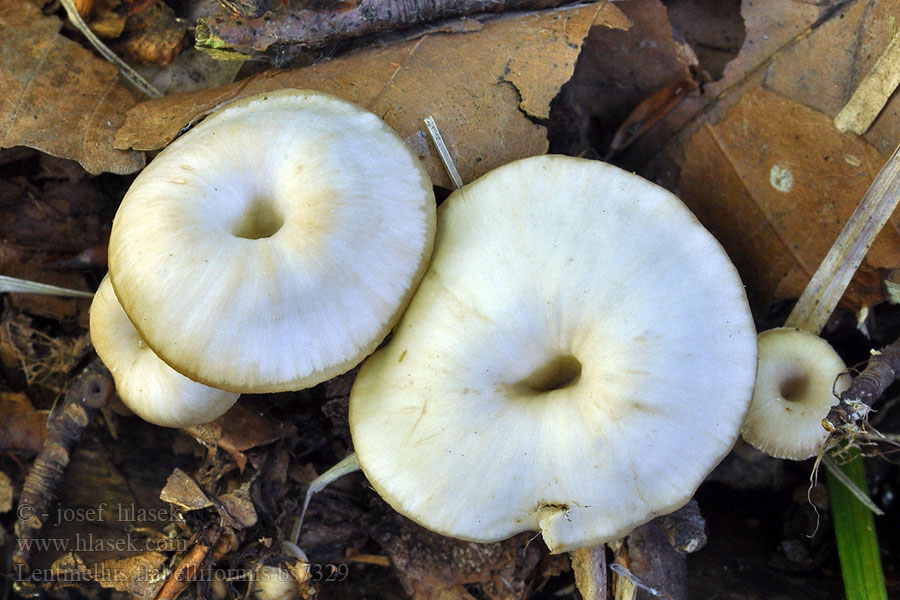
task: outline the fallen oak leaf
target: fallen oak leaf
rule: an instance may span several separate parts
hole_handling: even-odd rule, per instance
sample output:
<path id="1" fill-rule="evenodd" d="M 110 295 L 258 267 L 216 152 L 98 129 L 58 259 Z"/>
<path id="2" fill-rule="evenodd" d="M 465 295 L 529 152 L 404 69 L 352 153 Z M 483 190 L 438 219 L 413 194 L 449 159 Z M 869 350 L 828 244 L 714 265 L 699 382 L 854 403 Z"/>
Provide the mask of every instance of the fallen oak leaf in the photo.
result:
<path id="1" fill-rule="evenodd" d="M 763 308 L 774 299 L 797 298 L 884 162 L 879 151 L 857 136 L 837 132 L 830 117 L 774 92 L 756 88 L 746 93 L 719 124 L 705 124 L 684 147 L 686 159 L 680 183 L 683 199 L 724 246 L 738 268 L 752 298 Z M 854 309 L 884 300 L 879 269 L 890 268 L 900 262 L 900 232 L 893 222 L 878 235 L 843 300 Z"/>
<path id="2" fill-rule="evenodd" d="M 183 429 L 213 451 L 217 448 L 221 448 L 233 458 L 242 472 L 248 460 L 243 451 L 275 442 L 287 433 L 279 423 L 237 404 L 236 404 L 224 414 L 211 422 Z"/>
<path id="3" fill-rule="evenodd" d="M 881 0 L 877 3 L 855 2 L 842 5 L 840 10 L 789 47 L 779 52 L 777 58 L 767 69 L 763 85 L 813 108 L 831 117 L 836 117 L 888 49 L 896 32 L 896 15 L 900 14 L 900 0 Z M 900 95 L 887 93 L 887 102 L 880 107 L 881 112 L 874 125 L 863 137 L 886 157 L 890 157 L 900 138 Z M 896 70 L 896 56 L 893 65 L 882 65 L 887 72 Z"/>
<path id="4" fill-rule="evenodd" d="M 124 111 L 135 103 L 133 96 L 119 81 L 118 69 L 59 34 L 61 23 L 55 16 L 45 17 L 32 3 L 0 0 L 0 90 L 0 148 L 23 146 L 35 148 L 54 156 L 76 160 L 90 173 L 110 172 L 124 174 L 139 170 L 144 164 L 143 153 L 114 149 L 112 143 L 114 133 L 124 119 Z"/>
<path id="5" fill-rule="evenodd" d="M 379 48 L 369 48 L 302 69 L 266 72 L 227 86 L 143 102 L 130 110 L 125 123 L 116 134 L 115 147 L 148 150 L 159 149 L 174 139 L 184 127 L 224 103 L 247 96 L 284 88 L 307 88 L 334 94 L 370 109 L 392 125 L 422 159 L 435 185 L 452 187 L 439 158 L 426 139 L 421 119 L 433 115 L 465 182 L 514 159 L 544 153 L 548 146 L 545 127 L 531 121 L 549 115 L 549 102 L 571 76 L 582 42 L 593 24 L 617 28 L 627 27 L 630 21 L 609 1 L 589 5 L 487 20 L 483 28 L 465 34 L 437 33 Z"/>

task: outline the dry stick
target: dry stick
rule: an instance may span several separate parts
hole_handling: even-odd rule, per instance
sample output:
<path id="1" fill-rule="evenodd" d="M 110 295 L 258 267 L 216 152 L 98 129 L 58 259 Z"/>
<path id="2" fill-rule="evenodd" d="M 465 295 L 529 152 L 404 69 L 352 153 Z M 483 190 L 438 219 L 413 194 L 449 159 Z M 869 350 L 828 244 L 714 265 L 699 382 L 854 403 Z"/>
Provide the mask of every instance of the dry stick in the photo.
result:
<path id="1" fill-rule="evenodd" d="M 674 549 L 682 554 L 693 553 L 703 548 L 707 541 L 706 522 L 700 511 L 697 501 L 692 498 L 685 506 L 669 514 L 658 517 L 664 535 Z"/>
<path id="2" fill-rule="evenodd" d="M 875 354 L 869 361 L 865 369 L 853 381 L 850 387 L 839 395 L 840 402 L 833 407 L 826 418 L 828 425 L 834 429 L 854 428 L 857 423 L 866 419 L 871 406 L 900 375 L 900 338 Z"/>
<path id="3" fill-rule="evenodd" d="M 607 595 L 606 558 L 606 545 L 601 545 L 590 547 L 580 548 L 569 553 L 572 568 L 577 588 L 584 600 L 606 599 Z"/>
<path id="4" fill-rule="evenodd" d="M 77 376 L 67 389 L 64 401 L 49 417 L 47 428 L 47 437 L 24 483 L 17 510 L 18 519 L 14 527 L 17 540 L 12 557 L 16 580 L 23 580 L 29 569 L 28 565 L 32 546 L 31 541 L 43 526 L 56 495 L 66 467 L 70 461 L 72 449 L 97 409 L 106 405 L 115 388 L 111 375 L 99 360 L 95 359 Z"/>
<path id="5" fill-rule="evenodd" d="M 186 553 L 177 567 L 163 585 L 154 600 L 173 600 L 192 582 L 197 579 L 212 550 L 216 545 L 222 534 L 222 529 L 214 529 L 203 535 L 204 539 L 195 543 Z"/>
<path id="6" fill-rule="evenodd" d="M 483 13 L 535 10 L 560 6 L 576 0 L 363 0 L 340 4 L 335 8 L 270 12 L 260 17 L 248 19 L 234 16 L 221 16 L 198 20 L 196 31 L 197 45 L 218 50 L 229 49 L 246 53 L 264 52 L 271 46 L 293 46 L 300 49 L 315 49 L 353 38 L 402 29 L 443 19 Z"/>

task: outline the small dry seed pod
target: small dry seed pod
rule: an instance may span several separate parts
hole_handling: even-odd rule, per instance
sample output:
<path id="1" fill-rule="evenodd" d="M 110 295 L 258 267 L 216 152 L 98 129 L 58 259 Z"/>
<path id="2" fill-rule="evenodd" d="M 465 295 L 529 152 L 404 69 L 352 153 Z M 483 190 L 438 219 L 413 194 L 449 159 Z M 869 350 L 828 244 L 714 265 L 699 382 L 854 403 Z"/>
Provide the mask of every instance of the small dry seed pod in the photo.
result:
<path id="1" fill-rule="evenodd" d="M 109 246 L 110 277 L 123 308 L 151 349 L 179 372 L 208 385 L 237 392 L 269 392 L 303 389 L 352 368 L 379 344 L 402 312 L 424 271 L 433 243 L 435 212 L 432 185 L 419 160 L 391 128 L 372 113 L 334 96 L 312 91 L 284 90 L 239 101 L 224 107 L 166 148 L 135 180 L 121 204 L 113 224 Z"/>
<path id="2" fill-rule="evenodd" d="M 352 388 L 349 420 L 358 461 L 373 487 L 397 510 L 435 532 L 472 541 L 496 541 L 526 530 L 540 530 L 552 553 L 617 539 L 655 516 L 680 508 L 734 443 L 750 401 L 756 367 L 756 333 L 739 276 L 720 245 L 673 194 L 641 178 L 604 163 L 560 156 L 541 156 L 517 161 L 496 169 L 453 194 L 441 207 L 433 261 L 390 343 L 365 362 Z"/>
<path id="3" fill-rule="evenodd" d="M 225 413 L 237 400 L 238 394 L 215 389 L 193 381 L 175 371 L 155 355 L 143 342 L 116 299 L 110 280 L 106 276 L 94 297 L 90 311 L 90 331 L 91 341 L 98 355 L 113 376 L 120 399 L 130 410 L 148 422 L 167 427 L 185 427 L 208 422 Z"/>
<path id="4" fill-rule="evenodd" d="M 811 333 L 791 328 L 775 328 L 758 335 L 759 357 L 756 385 L 750 407 L 742 429 L 742 436 L 749 444 L 774 457 L 801 461 L 819 454 L 829 433 L 822 427 L 822 421 L 839 399 L 835 396 L 848 388 L 851 380 L 843 361 L 834 349 L 823 339 Z"/>

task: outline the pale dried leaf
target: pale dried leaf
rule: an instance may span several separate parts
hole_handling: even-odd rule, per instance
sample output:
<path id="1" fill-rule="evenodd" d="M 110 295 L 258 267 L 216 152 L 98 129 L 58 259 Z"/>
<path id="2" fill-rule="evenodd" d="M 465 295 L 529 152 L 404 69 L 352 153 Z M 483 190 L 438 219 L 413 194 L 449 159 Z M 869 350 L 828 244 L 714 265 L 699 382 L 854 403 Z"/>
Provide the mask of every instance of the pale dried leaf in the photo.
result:
<path id="1" fill-rule="evenodd" d="M 29 146 L 52 155 L 76 160 L 90 173 L 110 172 L 122 174 L 134 172 L 144 165 L 143 153 L 113 149 L 113 135 L 124 119 L 124 113 L 134 102 L 132 95 L 121 83 L 116 68 L 58 33 L 62 23 L 55 17 L 44 17 L 38 8 L 30 3 L 0 0 L 0 134 L 0 147 Z"/>
<path id="2" fill-rule="evenodd" d="M 719 124 L 703 126 L 685 147 L 686 163 L 681 176 L 682 198 L 719 239 L 734 260 L 750 293 L 764 307 L 772 300 L 798 297 L 884 162 L 879 152 L 857 136 L 838 133 L 829 117 L 781 95 L 757 87 L 746 94 Z M 878 270 L 894 265 L 900 253 L 900 232 L 892 223 L 879 235 L 844 299 L 853 307 L 876 303 L 883 299 Z"/>
<path id="3" fill-rule="evenodd" d="M 212 506 L 212 502 L 193 479 L 180 469 L 175 468 L 160 493 L 160 499 L 169 503 L 174 504 L 184 511 L 196 510 Z"/>

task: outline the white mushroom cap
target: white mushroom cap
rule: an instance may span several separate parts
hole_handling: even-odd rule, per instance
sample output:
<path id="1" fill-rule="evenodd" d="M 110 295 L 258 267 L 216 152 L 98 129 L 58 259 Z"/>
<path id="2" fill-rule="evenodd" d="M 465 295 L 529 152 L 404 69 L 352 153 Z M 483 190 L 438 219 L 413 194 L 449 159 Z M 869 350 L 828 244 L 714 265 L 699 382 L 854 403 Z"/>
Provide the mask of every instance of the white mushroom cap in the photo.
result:
<path id="1" fill-rule="evenodd" d="M 290 571 L 279 567 L 263 566 L 257 571 L 252 585 L 251 598 L 258 600 L 295 600 L 301 597 L 300 587 Z"/>
<path id="2" fill-rule="evenodd" d="M 228 105 L 170 145 L 138 176 L 125 197 L 114 220 L 109 247 L 110 276 L 122 306 L 149 346 L 177 371 L 211 386 L 242 392 L 281 391 L 308 387 L 350 369 L 377 346 L 399 317 L 425 269 L 434 236 L 434 197 L 429 178 L 415 155 L 383 120 L 353 104 L 319 92 L 290 90 L 258 96 Z"/>
<path id="3" fill-rule="evenodd" d="M 350 426 L 359 461 L 371 484 L 395 509 L 435 532 L 473 541 L 495 541 L 523 531 L 540 529 L 551 552 L 559 552 L 619 538 L 649 519 L 681 507 L 735 442 L 751 396 L 756 364 L 756 334 L 740 279 L 722 248 L 675 196 L 639 177 L 603 163 L 559 156 L 524 159 L 496 169 L 452 195 L 441 207 L 433 261 L 390 343 L 363 364 L 350 395 Z"/>
<path id="4" fill-rule="evenodd" d="M 92 302 L 90 313 L 90 333 L 92 343 L 98 355 L 113 376 L 119 396 L 127 407 L 146 421 L 165 427 L 185 427 L 211 421 L 225 413 L 237 400 L 238 394 L 215 389 L 193 381 L 175 371 L 155 355 L 143 342 L 118 302 L 108 276 L 102 282 Z"/>
<path id="5" fill-rule="evenodd" d="M 758 337 L 759 356 L 756 385 L 751 404 L 741 432 L 745 441 L 767 454 L 779 458 L 802 460 L 815 456 L 823 447 L 829 434 L 822 425 L 823 420 L 838 401 L 837 395 L 849 387 L 851 380 L 843 361 L 827 341 L 811 333 L 791 328 L 778 328 L 762 332 Z"/>

